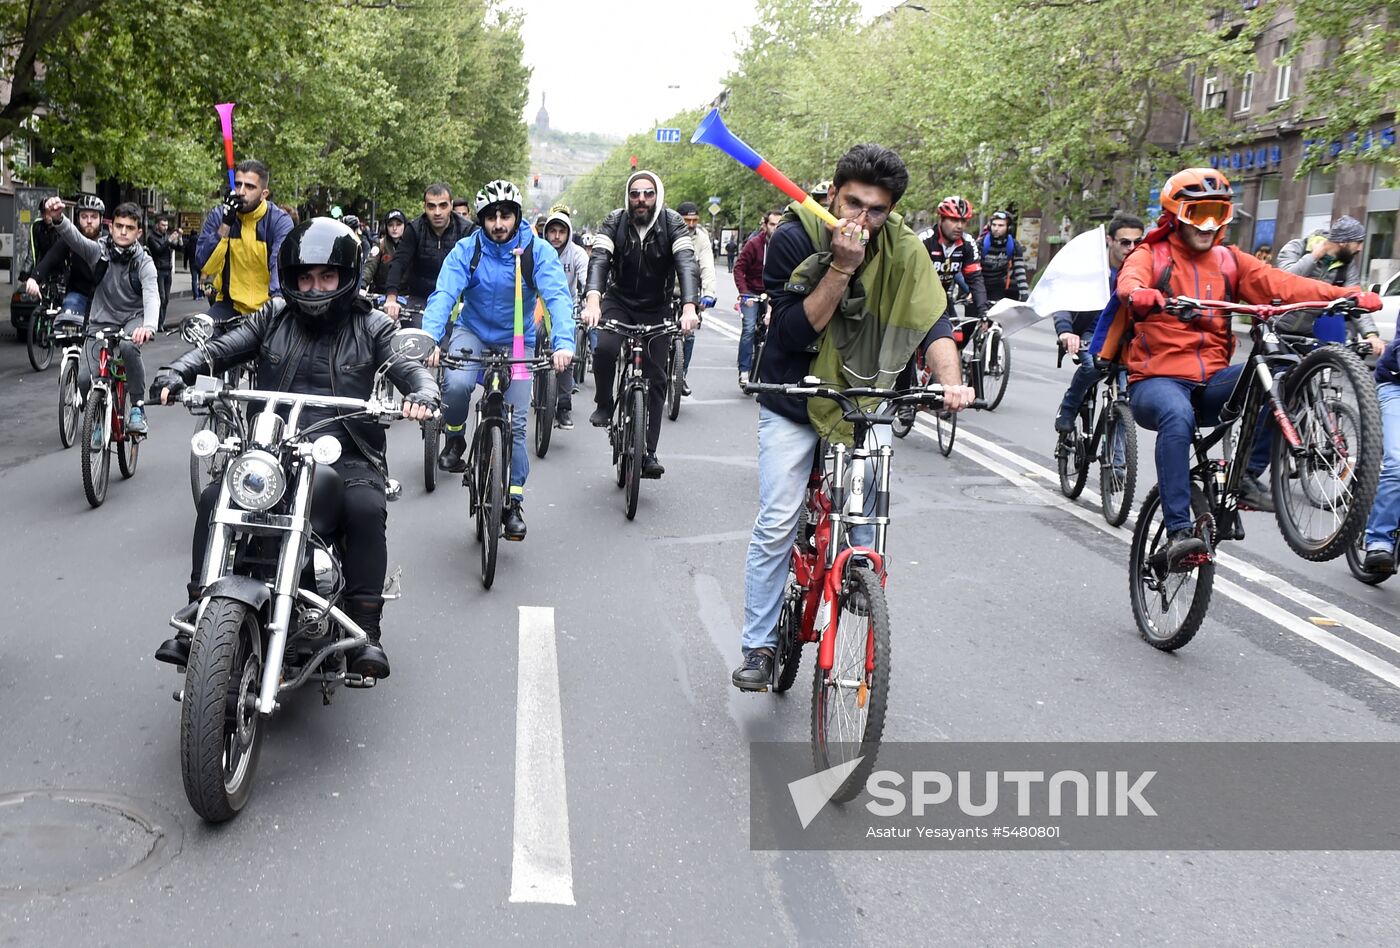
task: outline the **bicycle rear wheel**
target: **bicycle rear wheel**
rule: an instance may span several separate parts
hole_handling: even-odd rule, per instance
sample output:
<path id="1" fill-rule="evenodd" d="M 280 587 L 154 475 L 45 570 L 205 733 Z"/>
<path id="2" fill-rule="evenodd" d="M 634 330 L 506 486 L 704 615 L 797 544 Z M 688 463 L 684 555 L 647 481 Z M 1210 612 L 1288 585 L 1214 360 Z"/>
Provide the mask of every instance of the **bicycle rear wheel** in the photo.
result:
<path id="1" fill-rule="evenodd" d="M 671 348 L 667 377 L 667 390 L 666 395 L 667 417 L 671 422 L 677 420 L 681 406 L 684 375 L 684 338 L 677 335 L 673 340 Z"/>
<path id="2" fill-rule="evenodd" d="M 589 333 L 587 328 L 580 323 L 576 325 L 575 336 L 575 355 L 572 365 L 572 375 L 575 385 L 581 385 L 586 377 L 591 354 L 589 343 Z"/>
<path id="3" fill-rule="evenodd" d="M 506 489 L 501 428 L 493 424 L 486 434 L 481 463 L 478 473 L 480 487 L 478 492 L 479 524 L 481 543 L 481 577 L 484 588 L 490 589 L 494 581 L 498 547 L 501 531 L 501 520 L 505 499 Z"/>
<path id="4" fill-rule="evenodd" d="M 1056 460 L 1061 490 L 1066 497 L 1072 500 L 1079 497 L 1086 483 L 1088 471 L 1087 442 L 1083 424 L 1083 412 L 1074 418 L 1074 427 L 1070 432 L 1062 433 L 1056 445 Z"/>
<path id="5" fill-rule="evenodd" d="M 117 458 L 119 470 L 124 479 L 128 479 L 134 475 L 138 463 L 140 440 L 128 431 L 123 423 L 123 433 L 121 438 L 114 438 L 112 447 Z M 124 391 L 119 398 L 115 409 L 118 417 L 122 419 L 127 418 L 127 396 Z"/>
<path id="6" fill-rule="evenodd" d="M 1099 460 L 1101 508 L 1106 521 L 1115 527 L 1124 523 L 1130 511 L 1135 487 L 1137 450 L 1135 422 L 1127 405 L 1117 401 L 1111 407 L 1105 419 L 1105 427 Z"/>
<path id="7" fill-rule="evenodd" d="M 638 503 L 642 460 L 644 453 L 647 424 L 645 392 L 638 387 L 630 392 L 628 404 L 628 416 L 625 422 L 621 462 L 624 468 L 623 478 L 625 515 L 628 520 L 634 519 Z"/>
<path id="8" fill-rule="evenodd" d="M 812 746 L 817 773 L 861 757 L 860 761 L 830 798 L 836 802 L 850 801 L 861 791 L 874 766 L 883 732 L 887 704 L 890 652 L 890 625 L 884 590 L 874 572 L 867 567 L 858 566 L 848 569 L 832 607 L 831 624 L 822 635 L 835 637 L 832 669 L 826 671 L 817 662 L 813 682 L 812 719 Z"/>
<path id="9" fill-rule="evenodd" d="M 85 496 L 92 507 L 99 507 L 104 502 L 110 475 L 110 460 L 109 445 L 105 430 L 106 419 L 109 411 L 108 391 L 95 385 L 90 392 L 85 410 L 81 432 L 81 458 L 83 483 Z M 98 443 L 94 446 L 94 433 Z"/>
<path id="10" fill-rule="evenodd" d="M 987 403 L 986 411 L 994 411 L 1003 399 L 1009 379 L 1011 364 L 1011 351 L 1009 342 L 1000 328 L 996 327 L 989 331 L 983 355 L 983 373 L 984 397 Z"/>
<path id="11" fill-rule="evenodd" d="M 533 387 L 533 403 L 534 427 L 533 438 L 534 452 L 538 458 L 544 458 L 548 451 L 554 426 L 558 399 L 558 375 L 551 369 L 535 372 Z"/>
<path id="12" fill-rule="evenodd" d="M 1277 523 L 1289 547 L 1305 559 L 1322 562 L 1342 555 L 1363 529 L 1374 499 L 1382 454 L 1380 413 L 1372 377 L 1356 355 L 1340 347 L 1327 345 L 1314 350 L 1284 378 L 1284 405 L 1301 441 L 1301 453 L 1295 456 L 1280 432 L 1275 431 L 1272 449 L 1271 476 Z"/>
<path id="13" fill-rule="evenodd" d="M 800 667 L 803 643 L 801 636 L 802 618 L 802 607 L 801 590 L 796 585 L 796 574 L 790 570 L 777 627 L 778 639 L 774 654 L 773 689 L 774 693 L 784 693 L 792 687 Z M 799 536 L 803 533 L 799 527 Z"/>
<path id="14" fill-rule="evenodd" d="M 65 359 L 62 365 L 59 384 L 59 431 L 61 444 L 65 449 L 72 446 L 77 436 L 82 414 L 82 401 L 78 381 L 78 369 L 76 361 Z"/>
<path id="15" fill-rule="evenodd" d="M 1205 615 L 1213 590 L 1214 560 L 1210 559 L 1179 571 L 1168 570 L 1160 554 L 1168 542 L 1158 486 L 1154 486 L 1146 497 L 1137 519 L 1130 550 L 1129 573 L 1130 596 L 1135 621 L 1144 640 L 1162 651 L 1173 651 L 1186 645 L 1196 634 Z M 1192 485 L 1192 512 L 1213 551 L 1214 532 L 1204 494 Z"/>
<path id="16" fill-rule="evenodd" d="M 52 362 L 54 341 L 53 330 L 53 319 L 40 307 L 31 316 L 27 329 L 27 351 L 30 364 L 35 371 L 41 372 L 47 369 Z"/>
<path id="17" fill-rule="evenodd" d="M 945 458 L 951 454 L 956 434 L 958 419 L 958 412 L 940 410 L 934 413 L 936 432 L 940 452 Z"/>

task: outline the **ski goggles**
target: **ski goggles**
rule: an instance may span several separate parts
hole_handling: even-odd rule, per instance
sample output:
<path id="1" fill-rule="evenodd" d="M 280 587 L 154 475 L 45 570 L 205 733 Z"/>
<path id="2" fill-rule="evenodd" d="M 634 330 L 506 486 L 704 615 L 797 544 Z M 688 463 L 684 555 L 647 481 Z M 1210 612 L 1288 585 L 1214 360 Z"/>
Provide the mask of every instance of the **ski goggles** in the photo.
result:
<path id="1" fill-rule="evenodd" d="M 1182 203 L 1177 213 L 1178 219 L 1202 231 L 1213 232 L 1227 225 L 1233 219 L 1233 205 L 1231 201 L 1213 200 L 1199 200 Z"/>

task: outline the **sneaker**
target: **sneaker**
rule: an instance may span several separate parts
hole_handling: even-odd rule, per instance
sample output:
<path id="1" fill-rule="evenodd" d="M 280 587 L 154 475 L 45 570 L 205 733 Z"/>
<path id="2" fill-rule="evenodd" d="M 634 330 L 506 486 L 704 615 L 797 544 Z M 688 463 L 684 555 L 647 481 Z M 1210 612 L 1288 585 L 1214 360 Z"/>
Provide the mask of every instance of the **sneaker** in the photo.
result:
<path id="1" fill-rule="evenodd" d="M 1072 431 L 1074 427 L 1074 414 L 1067 415 L 1063 413 L 1059 413 L 1056 417 L 1054 424 L 1055 431 L 1059 433 L 1067 433 Z"/>
<path id="2" fill-rule="evenodd" d="M 682 396 L 690 396 L 692 392 L 691 388 L 686 380 L 682 380 L 681 391 Z"/>
<path id="3" fill-rule="evenodd" d="M 738 374 L 738 384 L 741 389 L 747 385 L 750 380 L 749 373 L 746 371 L 740 371 Z"/>
<path id="4" fill-rule="evenodd" d="M 461 473 L 467 469 L 463 457 L 467 449 L 465 434 L 447 437 L 438 459 L 439 468 L 450 473 Z"/>
<path id="5" fill-rule="evenodd" d="M 640 476 L 645 479 L 658 479 L 664 474 L 665 468 L 659 461 L 654 454 L 645 454 L 642 460 Z"/>
<path id="6" fill-rule="evenodd" d="M 759 692 L 766 691 L 772 679 L 773 663 L 773 650 L 768 648 L 746 650 L 743 664 L 732 673 L 731 679 L 734 686 L 741 690 Z"/>
<path id="7" fill-rule="evenodd" d="M 589 417 L 589 423 L 595 427 L 604 428 L 608 426 L 611 420 L 612 408 L 604 408 L 600 406 L 593 411 Z"/>
<path id="8" fill-rule="evenodd" d="M 520 541 L 525 538 L 527 530 L 525 521 L 523 517 L 522 506 L 520 500 L 511 500 L 504 508 L 501 522 L 503 538 L 509 541 Z"/>
<path id="9" fill-rule="evenodd" d="M 1396 569 L 1394 553 L 1390 548 L 1372 548 L 1366 550 L 1363 565 L 1365 571 L 1375 573 L 1394 573 Z"/>
<path id="10" fill-rule="evenodd" d="M 1189 528 L 1170 532 L 1167 538 L 1168 542 L 1151 556 L 1151 566 L 1173 572 L 1181 571 L 1184 565 L 1188 568 L 1191 564 L 1183 563 L 1187 558 L 1196 555 L 1202 555 L 1208 553 L 1206 543 Z"/>
<path id="11" fill-rule="evenodd" d="M 1259 479 L 1259 475 L 1246 473 L 1241 480 L 1239 503 L 1240 507 L 1266 512 L 1275 512 L 1275 507 L 1271 492 Z"/>
<path id="12" fill-rule="evenodd" d="M 556 417 L 556 425 L 559 429 L 566 430 L 572 430 L 574 426 L 571 414 L 571 409 L 562 408 L 557 410 Z"/>
<path id="13" fill-rule="evenodd" d="M 127 429 L 130 434 L 144 435 L 148 434 L 148 426 L 144 412 L 143 407 L 139 405 L 134 405 L 130 410 L 127 425 Z"/>

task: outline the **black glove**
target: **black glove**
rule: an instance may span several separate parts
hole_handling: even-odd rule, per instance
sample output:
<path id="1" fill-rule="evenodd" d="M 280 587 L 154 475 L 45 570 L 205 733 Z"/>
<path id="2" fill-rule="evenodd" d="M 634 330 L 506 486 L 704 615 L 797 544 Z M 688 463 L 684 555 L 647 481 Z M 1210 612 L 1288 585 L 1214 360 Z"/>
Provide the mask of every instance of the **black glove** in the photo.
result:
<path id="1" fill-rule="evenodd" d="M 226 225 L 232 226 L 237 220 L 243 206 L 241 199 L 237 194 L 231 193 L 225 198 L 221 206 L 224 210 L 223 223 Z"/>
<path id="2" fill-rule="evenodd" d="M 179 374 L 171 370 L 166 369 L 157 373 L 151 385 L 149 396 L 150 401 L 159 403 L 162 390 L 168 389 L 171 398 L 175 398 L 186 388 L 186 384 Z"/>
<path id="3" fill-rule="evenodd" d="M 434 411 L 439 409 L 440 403 L 438 399 L 418 392 L 412 392 L 404 397 L 404 402 L 422 406 Z"/>

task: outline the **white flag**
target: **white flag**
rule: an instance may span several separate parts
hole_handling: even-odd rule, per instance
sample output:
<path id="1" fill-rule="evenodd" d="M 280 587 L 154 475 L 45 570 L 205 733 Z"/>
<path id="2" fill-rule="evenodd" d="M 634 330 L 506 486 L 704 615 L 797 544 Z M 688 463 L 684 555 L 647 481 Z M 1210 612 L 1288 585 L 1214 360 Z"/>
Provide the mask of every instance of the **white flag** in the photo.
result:
<path id="1" fill-rule="evenodd" d="M 1020 303 L 1008 298 L 1002 300 L 989 309 L 989 315 L 1000 321 L 1008 333 L 1059 311 L 1079 312 L 1101 310 L 1109 301 L 1109 270 L 1104 226 L 1079 234 L 1067 243 L 1045 268 L 1026 302 Z"/>

